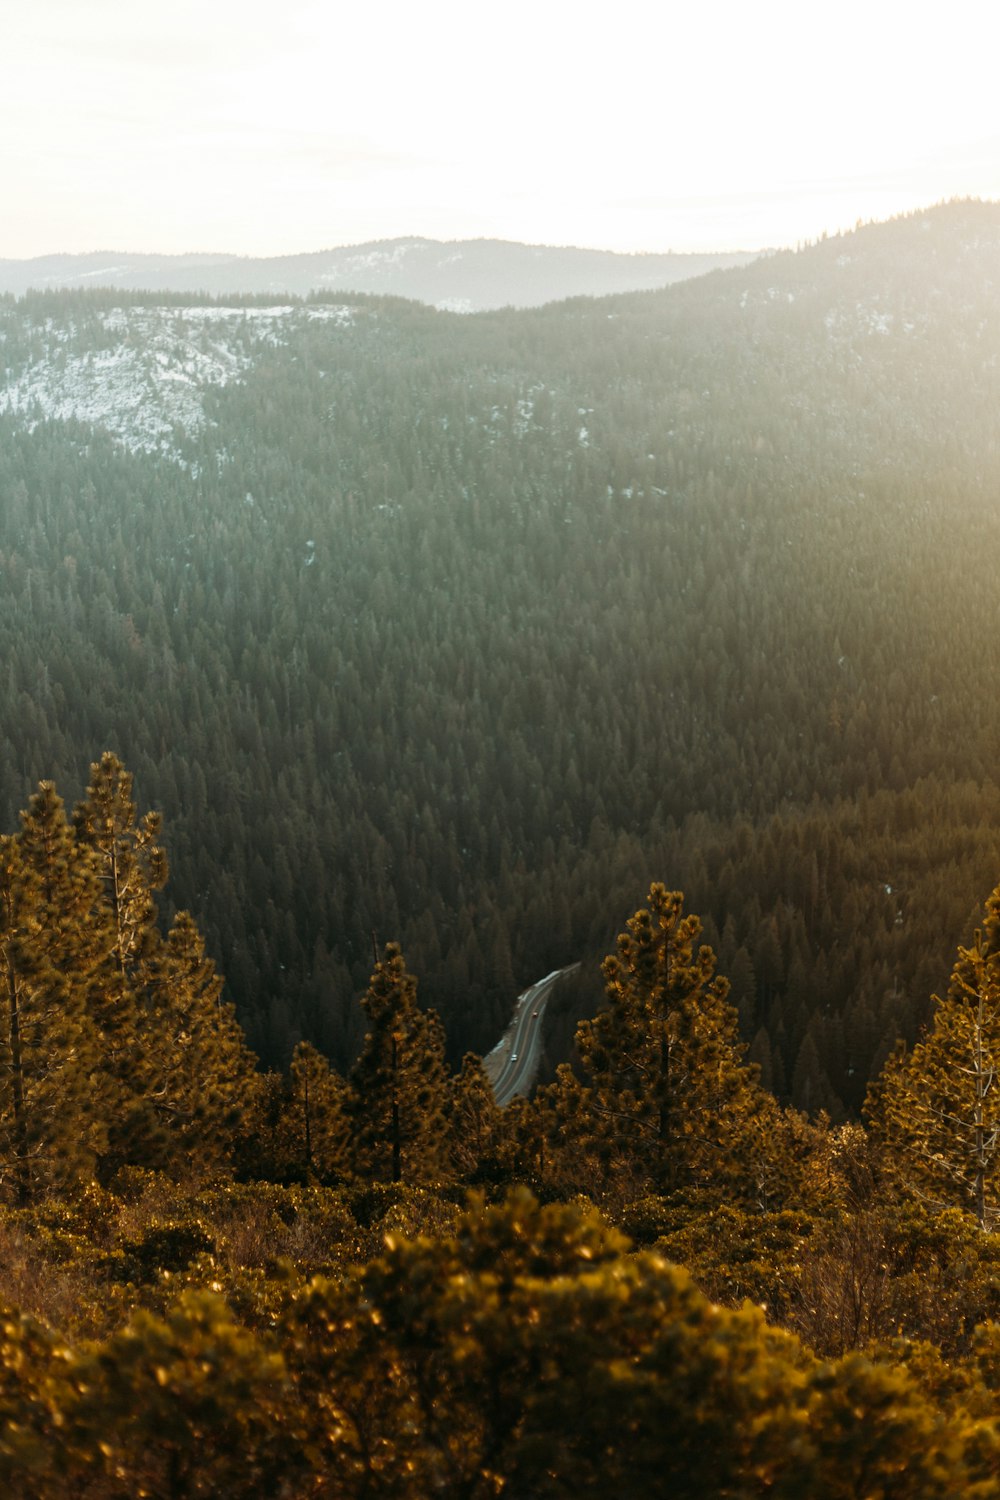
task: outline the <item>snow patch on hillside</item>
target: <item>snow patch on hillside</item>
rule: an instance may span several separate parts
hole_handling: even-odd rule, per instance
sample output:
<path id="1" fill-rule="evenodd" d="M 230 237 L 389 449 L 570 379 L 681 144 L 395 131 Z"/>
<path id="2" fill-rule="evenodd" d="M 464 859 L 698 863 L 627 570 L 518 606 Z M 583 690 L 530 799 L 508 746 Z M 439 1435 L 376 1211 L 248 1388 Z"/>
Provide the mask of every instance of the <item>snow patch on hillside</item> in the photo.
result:
<path id="1" fill-rule="evenodd" d="M 894 313 L 884 311 L 875 304 L 868 305 L 858 302 L 855 307 L 832 307 L 824 316 L 824 325 L 828 333 L 843 340 L 853 340 L 875 336 L 886 337 L 896 334 L 910 335 L 919 330 L 917 323 L 910 321 L 898 321 Z"/>
<path id="2" fill-rule="evenodd" d="M 405 257 L 418 246 L 418 241 L 402 241 L 385 248 L 379 247 L 363 252 L 343 254 L 332 262 L 333 270 L 320 274 L 318 279 L 322 282 L 331 282 L 341 280 L 345 274 L 352 272 L 382 271 L 399 266 Z"/>
<path id="3" fill-rule="evenodd" d="M 181 437 L 195 437 L 205 426 L 204 393 L 242 379 L 263 348 L 285 345 L 290 325 L 305 320 L 344 326 L 353 322 L 353 309 L 344 306 L 296 307 L 209 306 L 112 308 L 83 330 L 71 319 L 61 323 L 50 319 L 34 330 L 33 355 L 21 369 L 8 370 L 0 395 L 0 413 L 15 414 L 31 431 L 43 420 L 75 420 L 106 431 L 131 452 L 156 452 L 179 460 Z"/>

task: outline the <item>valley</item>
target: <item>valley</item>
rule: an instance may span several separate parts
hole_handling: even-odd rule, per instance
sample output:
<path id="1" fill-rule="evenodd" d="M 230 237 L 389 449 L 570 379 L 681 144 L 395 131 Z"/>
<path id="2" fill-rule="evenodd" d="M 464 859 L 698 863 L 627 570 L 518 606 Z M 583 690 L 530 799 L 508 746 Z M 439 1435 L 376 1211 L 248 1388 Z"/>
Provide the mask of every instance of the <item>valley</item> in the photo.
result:
<path id="1" fill-rule="evenodd" d="M 596 960 L 651 878 L 686 890 L 730 979 L 750 1054 L 782 1098 L 849 1117 L 899 1034 L 913 1037 L 995 870 L 997 700 L 982 647 L 995 620 L 1000 335 L 992 295 L 1000 264 L 996 207 L 959 203 L 659 291 L 466 317 L 367 295 L 308 302 L 64 290 L 1 305 L 0 459 L 4 750 L 0 794 L 8 827 L 42 776 L 76 794 L 91 758 L 112 747 L 134 771 L 142 802 L 165 812 L 173 872 L 163 917 L 184 906 L 201 924 L 256 1053 L 277 1064 L 305 1037 L 344 1067 L 359 1047 L 372 937 L 397 939 L 447 1030 L 451 1058 L 495 1044 L 519 991 L 539 975 L 580 961 L 578 976 L 545 1015 L 545 1068 L 567 1056 L 575 1021 L 599 1002 Z"/>

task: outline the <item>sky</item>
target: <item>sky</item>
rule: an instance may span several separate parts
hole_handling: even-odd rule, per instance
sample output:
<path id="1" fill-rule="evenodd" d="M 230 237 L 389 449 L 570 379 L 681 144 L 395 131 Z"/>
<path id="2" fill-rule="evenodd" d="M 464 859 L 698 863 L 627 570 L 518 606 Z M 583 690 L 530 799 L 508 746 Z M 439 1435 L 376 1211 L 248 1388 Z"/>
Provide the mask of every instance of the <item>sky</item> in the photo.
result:
<path id="1" fill-rule="evenodd" d="M 599 5 L 583 0 L 351 0 L 0 0 L 0 258 L 98 250 L 286 254 L 407 235 L 446 239 L 485 237 L 631 251 L 759 249 L 793 244 L 953 197 L 1000 198 L 1000 125 L 995 78 L 1000 8 L 969 0 L 922 9 L 905 0 L 841 0 L 825 9 L 796 0 L 617 0 Z"/>

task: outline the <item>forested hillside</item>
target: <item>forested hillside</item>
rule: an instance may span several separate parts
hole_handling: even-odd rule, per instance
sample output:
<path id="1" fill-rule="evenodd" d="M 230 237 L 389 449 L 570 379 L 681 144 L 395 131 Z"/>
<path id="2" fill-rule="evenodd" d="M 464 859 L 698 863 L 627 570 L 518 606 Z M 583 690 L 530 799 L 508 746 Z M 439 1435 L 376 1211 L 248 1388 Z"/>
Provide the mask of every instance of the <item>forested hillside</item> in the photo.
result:
<path id="1" fill-rule="evenodd" d="M 852 1114 L 900 1033 L 912 1039 L 997 868 L 999 711 L 993 641 L 1000 560 L 1000 208 L 957 203 L 657 292 L 464 317 L 365 296 L 282 304 L 64 291 L 0 303 L 0 654 L 0 820 L 9 828 L 43 776 L 80 796 L 90 762 L 111 746 L 135 774 L 140 805 L 162 808 L 173 870 L 168 901 L 194 912 L 255 1050 L 281 1064 L 304 1037 L 346 1068 L 360 1048 L 373 941 L 397 940 L 446 1029 L 450 1058 L 493 1044 L 519 987 L 558 966 L 602 951 L 653 876 L 684 890 L 704 919 L 764 1082 L 803 1107 Z M 582 978 L 552 1020 L 551 1064 L 567 1054 L 576 1017 L 596 999 Z"/>

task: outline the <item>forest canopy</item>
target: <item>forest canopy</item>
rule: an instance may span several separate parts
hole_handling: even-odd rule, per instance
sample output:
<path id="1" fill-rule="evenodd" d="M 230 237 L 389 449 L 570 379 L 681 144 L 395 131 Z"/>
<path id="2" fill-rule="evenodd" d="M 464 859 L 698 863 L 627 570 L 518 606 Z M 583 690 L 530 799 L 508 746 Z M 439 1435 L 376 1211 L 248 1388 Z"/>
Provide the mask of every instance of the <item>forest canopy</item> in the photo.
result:
<path id="1" fill-rule="evenodd" d="M 685 890 L 730 981 L 750 1055 L 780 1099 L 852 1119 L 900 1034 L 912 1044 L 996 870 L 998 696 L 981 645 L 992 636 L 1000 541 L 996 511 L 1000 338 L 993 288 L 1000 235 L 995 204 L 955 204 L 658 292 L 465 318 L 364 296 L 303 304 L 98 292 L 34 294 L 0 306 L 0 710 L 0 816 L 9 828 L 41 778 L 52 778 L 70 800 L 84 795 L 87 764 L 109 744 L 131 769 L 144 804 L 162 809 L 174 871 L 163 912 L 191 911 L 256 1054 L 282 1068 L 305 1041 L 344 1071 L 360 1050 L 372 941 L 397 940 L 444 1027 L 449 1064 L 495 1043 L 520 989 L 554 968 L 585 960 L 548 1033 L 550 1069 L 567 1058 L 576 1021 L 594 1009 L 596 962 L 651 879 Z"/>

